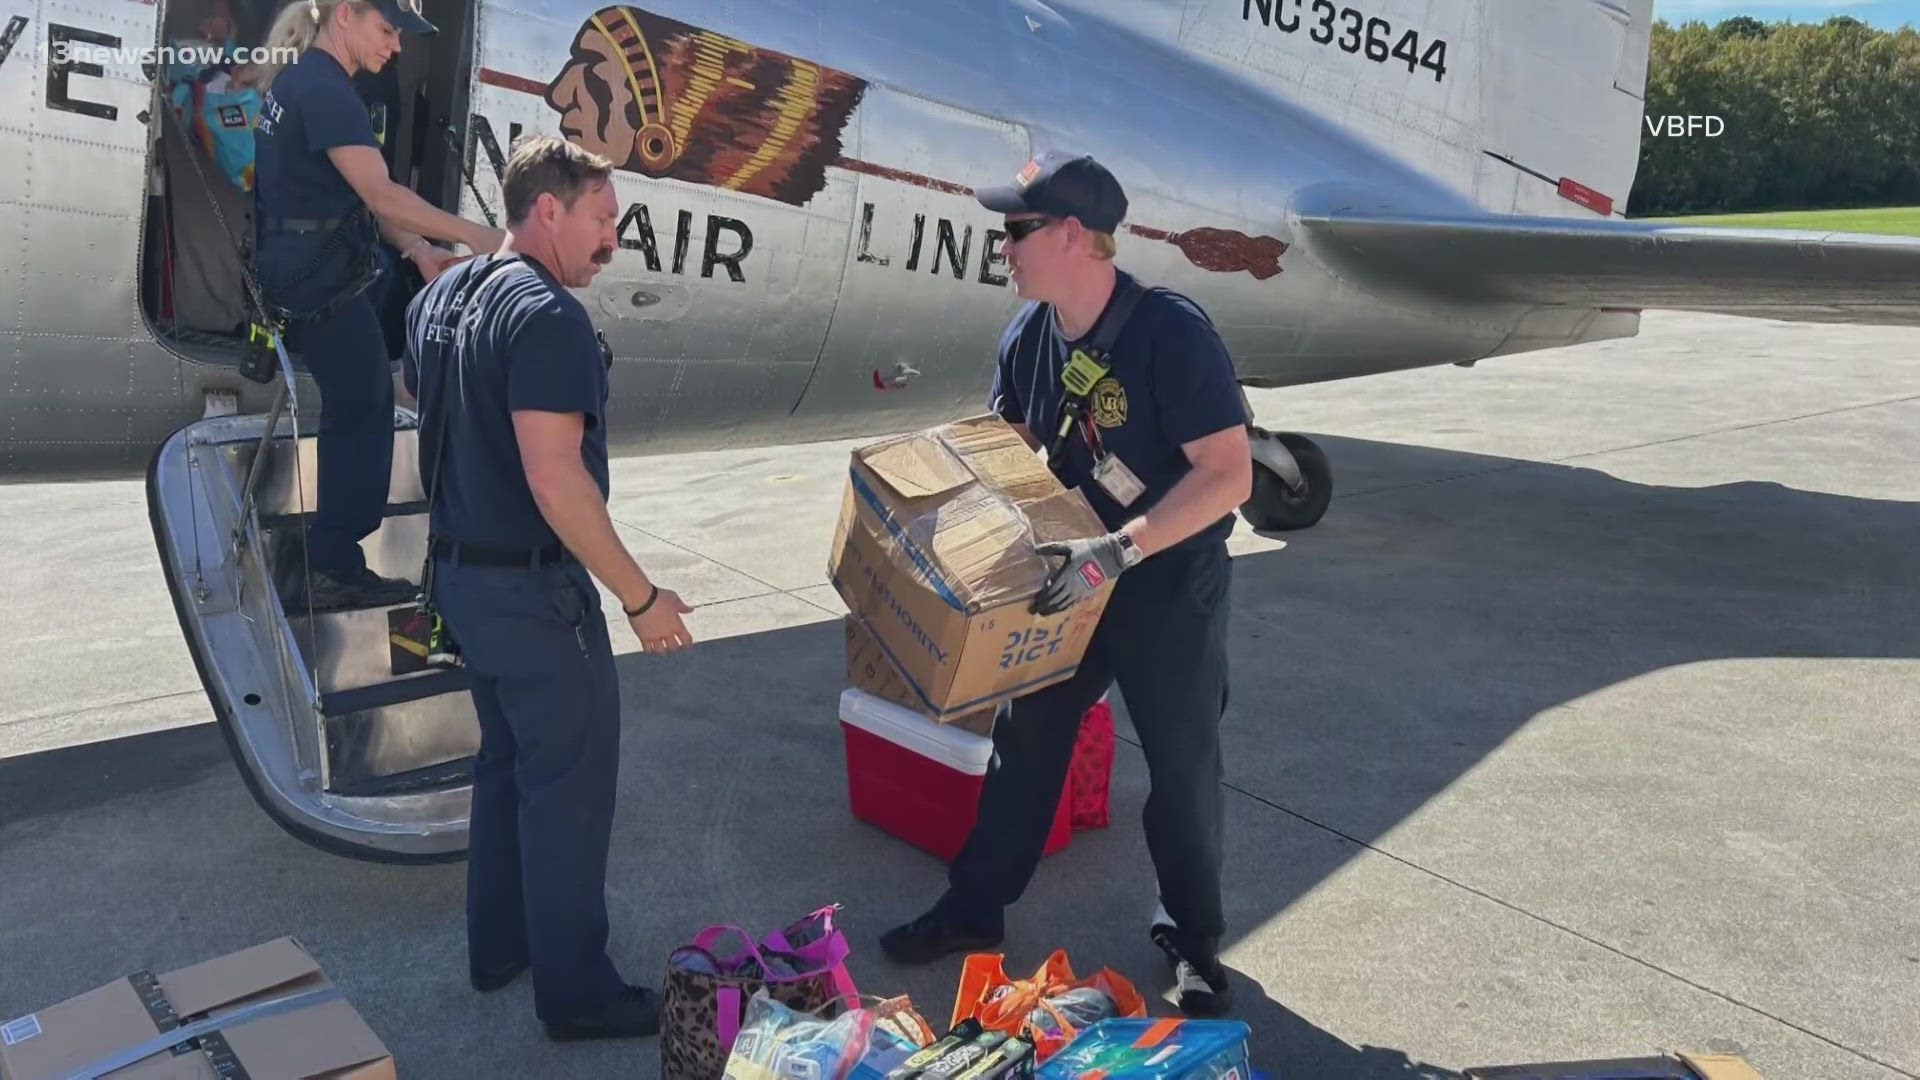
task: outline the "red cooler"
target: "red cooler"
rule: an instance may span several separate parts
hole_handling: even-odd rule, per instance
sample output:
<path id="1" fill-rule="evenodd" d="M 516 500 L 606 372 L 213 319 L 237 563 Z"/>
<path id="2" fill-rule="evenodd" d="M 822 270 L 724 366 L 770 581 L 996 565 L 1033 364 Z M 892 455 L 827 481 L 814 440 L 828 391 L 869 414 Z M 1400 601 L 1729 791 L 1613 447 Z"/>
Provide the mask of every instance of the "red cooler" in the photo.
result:
<path id="1" fill-rule="evenodd" d="M 841 695 L 840 716 L 845 740 L 849 798 L 853 815 L 950 863 L 959 853 L 973 825 L 980 791 L 992 752 L 992 740 L 928 718 L 853 688 Z M 1065 848 L 1071 839 L 1071 785 L 1065 783 L 1043 854 L 1051 854 Z"/>

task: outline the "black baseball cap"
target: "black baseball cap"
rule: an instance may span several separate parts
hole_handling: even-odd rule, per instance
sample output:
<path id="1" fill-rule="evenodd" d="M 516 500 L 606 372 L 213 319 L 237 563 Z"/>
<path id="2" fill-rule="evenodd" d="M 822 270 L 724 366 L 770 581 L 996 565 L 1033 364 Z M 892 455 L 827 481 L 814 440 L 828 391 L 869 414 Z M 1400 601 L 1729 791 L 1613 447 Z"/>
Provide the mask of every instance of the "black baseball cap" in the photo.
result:
<path id="1" fill-rule="evenodd" d="M 421 0 L 372 0 L 373 5 L 397 30 L 426 35 L 438 34 L 437 28 L 421 15 Z"/>
<path id="2" fill-rule="evenodd" d="M 1113 234 L 1127 213 L 1128 201 L 1116 177 L 1091 157 L 1062 151 L 1047 151 L 1027 162 L 1013 184 L 985 188 L 976 192 L 976 199 L 986 208 L 1003 214 L 1032 213 L 1078 218 L 1087 229 Z"/>

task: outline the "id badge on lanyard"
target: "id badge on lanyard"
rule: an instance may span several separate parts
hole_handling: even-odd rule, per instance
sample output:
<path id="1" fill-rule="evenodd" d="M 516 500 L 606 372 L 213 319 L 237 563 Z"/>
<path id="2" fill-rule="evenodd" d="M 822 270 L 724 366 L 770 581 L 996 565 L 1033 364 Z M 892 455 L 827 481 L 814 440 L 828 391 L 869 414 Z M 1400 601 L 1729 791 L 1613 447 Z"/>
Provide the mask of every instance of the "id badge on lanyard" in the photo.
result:
<path id="1" fill-rule="evenodd" d="M 1098 435 L 1094 422 L 1083 407 L 1080 423 L 1094 461 L 1092 475 L 1106 493 L 1122 508 L 1129 507 L 1145 494 L 1146 488 L 1133 471 L 1117 456 L 1106 451 Z"/>

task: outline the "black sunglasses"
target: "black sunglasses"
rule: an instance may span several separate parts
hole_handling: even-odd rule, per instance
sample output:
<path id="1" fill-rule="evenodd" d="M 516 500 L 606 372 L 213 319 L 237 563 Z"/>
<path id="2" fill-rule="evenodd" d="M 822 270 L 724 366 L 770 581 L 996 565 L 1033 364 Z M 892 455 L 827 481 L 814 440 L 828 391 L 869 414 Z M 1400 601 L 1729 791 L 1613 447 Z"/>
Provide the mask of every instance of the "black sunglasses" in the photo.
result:
<path id="1" fill-rule="evenodd" d="M 1056 222 L 1056 218 L 1040 218 L 1013 220 L 1005 223 L 1005 231 L 1010 240 L 1018 242 Z"/>

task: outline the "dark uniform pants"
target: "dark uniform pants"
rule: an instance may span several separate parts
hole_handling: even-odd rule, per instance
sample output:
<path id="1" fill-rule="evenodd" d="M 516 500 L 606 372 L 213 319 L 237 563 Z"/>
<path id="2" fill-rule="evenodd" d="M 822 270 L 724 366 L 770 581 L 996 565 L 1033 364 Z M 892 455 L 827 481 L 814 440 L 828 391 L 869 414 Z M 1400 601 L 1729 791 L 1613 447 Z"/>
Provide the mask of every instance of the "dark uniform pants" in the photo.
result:
<path id="1" fill-rule="evenodd" d="M 377 309 L 391 274 L 390 269 L 364 293 L 325 320 L 299 322 L 287 328 L 286 345 L 316 382 L 322 399 L 317 451 L 317 515 L 307 535 L 310 569 L 354 573 L 366 565 L 360 542 L 380 527 L 388 498 L 394 435 L 394 403 L 391 362 Z M 324 234 L 282 234 L 263 236 L 257 258 L 263 287 L 273 302 L 294 312 L 317 311 L 351 282 L 351 245 L 342 245 L 316 272 L 302 277 L 325 243 Z"/>
<path id="2" fill-rule="evenodd" d="M 606 951 L 609 931 L 604 889 L 619 760 L 620 701 L 610 642 L 597 591 L 584 568 L 575 562 L 539 569 L 482 567 L 441 559 L 434 564 L 434 599 L 465 657 L 481 731 L 472 798 L 467 907 L 469 961 L 478 970 L 491 971 L 530 961 L 538 1016 L 547 1021 L 574 1019 L 609 1003 L 624 985 Z"/>
<path id="3" fill-rule="evenodd" d="M 1226 640 L 1231 562 L 1223 539 L 1164 551 L 1122 574 L 1075 677 L 1013 701 L 994 728 L 994 755 L 980 799 L 976 826 L 950 869 L 949 904 L 988 917 L 1020 898 L 1038 865 L 1069 768 L 1082 717 L 1117 680 L 1144 752 L 1152 783 L 1143 821 L 1163 905 L 1177 924 L 1183 949 L 1212 957 L 1224 931 L 1220 879 L 1224 810 L 1218 725 L 1227 702 Z"/>

